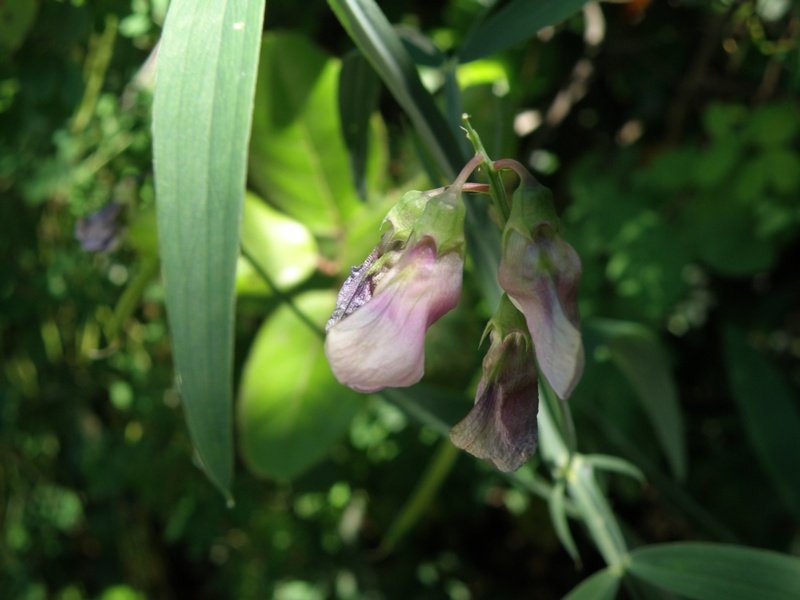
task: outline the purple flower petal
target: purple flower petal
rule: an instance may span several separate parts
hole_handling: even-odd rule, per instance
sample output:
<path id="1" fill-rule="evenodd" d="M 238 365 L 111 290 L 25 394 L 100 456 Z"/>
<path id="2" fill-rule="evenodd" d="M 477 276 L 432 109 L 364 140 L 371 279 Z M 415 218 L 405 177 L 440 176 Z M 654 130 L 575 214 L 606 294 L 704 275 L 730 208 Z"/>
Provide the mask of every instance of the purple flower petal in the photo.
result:
<path id="1" fill-rule="evenodd" d="M 541 224 L 534 231 L 531 240 L 515 229 L 505 235 L 505 247 L 498 274 L 500 285 L 524 315 L 532 337 L 539 366 L 543 374 L 561 400 L 569 397 L 582 374 L 584 366 L 584 354 L 577 303 L 578 286 L 582 272 L 580 260 L 574 249 L 554 232 L 550 224 Z"/>
<path id="2" fill-rule="evenodd" d="M 424 371 L 424 337 L 428 327 L 456 305 L 460 294 L 462 279 L 463 258 L 458 252 L 449 252 L 437 257 L 437 250 L 433 238 L 425 236 L 411 248 L 405 250 L 400 260 L 381 276 L 370 299 L 330 327 L 325 342 L 325 351 L 333 373 L 340 382 L 362 392 L 371 392 L 387 387 L 402 387 L 412 385 L 420 380 Z"/>
<path id="3" fill-rule="evenodd" d="M 483 376 L 478 387 L 476 404 L 467 416 L 450 430 L 450 436 L 453 444 L 484 460 L 503 472 L 518 470 L 532 456 L 537 446 L 537 422 L 538 400 L 537 373 L 532 349 L 526 333 L 514 332 L 509 333 L 501 343 L 497 341 L 498 336 L 492 331 L 492 345 L 483 362 Z"/>

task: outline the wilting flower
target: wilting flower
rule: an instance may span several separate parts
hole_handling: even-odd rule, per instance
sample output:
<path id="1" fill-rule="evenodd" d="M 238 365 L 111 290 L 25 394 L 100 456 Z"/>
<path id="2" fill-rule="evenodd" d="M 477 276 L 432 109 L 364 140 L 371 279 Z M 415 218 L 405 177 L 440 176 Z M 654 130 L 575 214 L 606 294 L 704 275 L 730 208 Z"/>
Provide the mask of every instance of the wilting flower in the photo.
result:
<path id="1" fill-rule="evenodd" d="M 467 451 L 504 472 L 516 470 L 526 463 L 537 447 L 538 378 L 531 339 L 524 320 L 518 311 L 504 294 L 499 308 L 487 326 L 490 339 L 490 347 L 484 359 L 482 377 L 478 386 L 475 405 L 469 414 L 449 431 L 454 445 Z"/>
<path id="2" fill-rule="evenodd" d="M 327 325 L 325 352 L 334 375 L 342 383 L 361 392 L 371 392 L 387 387 L 403 387 L 419 382 L 424 372 L 424 336 L 429 326 L 457 305 L 461 289 L 464 254 L 464 207 L 460 199 L 460 190 L 451 189 L 435 192 L 408 192 L 384 219 L 391 225 L 378 245 L 363 264 L 352 269 L 339 294 L 336 308 Z"/>
<path id="3" fill-rule="evenodd" d="M 503 234 L 503 252 L 498 274 L 500 284 L 516 307 L 523 313 L 532 337 L 539 368 L 557 395 L 564 400 L 569 396 L 582 375 L 584 364 L 584 351 L 580 331 L 580 319 L 577 306 L 577 295 L 582 269 L 578 253 L 558 235 L 558 220 L 553 209 L 551 193 L 532 179 L 522 182 L 514 196 L 510 217 Z"/>
<path id="4" fill-rule="evenodd" d="M 94 252 L 101 252 L 113 249 L 118 242 L 118 237 L 120 230 L 120 226 L 117 220 L 123 209 L 123 205 L 112 201 L 103 208 L 77 220 L 74 229 L 74 237 L 81 242 L 82 250 Z"/>

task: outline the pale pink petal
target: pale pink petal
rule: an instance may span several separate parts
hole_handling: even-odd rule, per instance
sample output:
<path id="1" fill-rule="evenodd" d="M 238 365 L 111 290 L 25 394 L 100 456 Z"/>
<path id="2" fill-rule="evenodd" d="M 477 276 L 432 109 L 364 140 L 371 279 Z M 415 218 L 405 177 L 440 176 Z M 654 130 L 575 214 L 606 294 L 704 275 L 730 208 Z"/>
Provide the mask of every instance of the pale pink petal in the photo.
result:
<path id="1" fill-rule="evenodd" d="M 424 338 L 427 328 L 444 314 L 456 306 L 461 289 L 463 258 L 454 251 L 437 258 L 433 239 L 423 238 L 415 247 L 406 251 L 400 261 L 382 277 L 369 301 L 330 328 L 326 337 L 325 351 L 333 373 L 340 382 L 362 392 L 371 392 L 387 387 L 404 387 L 419 382 L 424 372 Z"/>

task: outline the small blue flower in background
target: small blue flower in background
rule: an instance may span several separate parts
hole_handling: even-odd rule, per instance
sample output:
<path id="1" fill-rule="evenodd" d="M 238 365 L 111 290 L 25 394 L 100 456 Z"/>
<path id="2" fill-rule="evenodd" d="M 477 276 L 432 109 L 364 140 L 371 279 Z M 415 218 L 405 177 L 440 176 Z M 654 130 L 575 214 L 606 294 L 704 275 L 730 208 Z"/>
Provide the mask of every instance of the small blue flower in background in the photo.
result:
<path id="1" fill-rule="evenodd" d="M 123 205 L 112 201 L 102 209 L 80 219 L 75 223 L 74 236 L 81 244 L 83 250 L 91 252 L 102 252 L 111 250 L 117 245 L 121 229 L 118 218 L 123 209 Z"/>

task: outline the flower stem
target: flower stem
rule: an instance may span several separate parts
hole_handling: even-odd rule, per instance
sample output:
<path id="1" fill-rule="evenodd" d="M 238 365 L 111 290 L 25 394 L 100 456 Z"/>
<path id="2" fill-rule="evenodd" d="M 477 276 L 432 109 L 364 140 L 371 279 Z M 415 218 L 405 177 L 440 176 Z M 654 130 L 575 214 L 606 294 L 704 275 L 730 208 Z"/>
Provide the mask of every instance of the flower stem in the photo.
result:
<path id="1" fill-rule="evenodd" d="M 513 159 L 501 159 L 493 162 L 493 168 L 497 170 L 509 169 L 514 171 L 519 176 L 522 181 L 535 181 L 535 179 L 525 166 Z"/>
<path id="2" fill-rule="evenodd" d="M 501 177 L 495 168 L 484 147 L 479 136 L 469 121 L 469 116 L 465 113 L 462 118 L 467 137 L 472 144 L 477 154 L 482 157 L 485 164 L 485 168 L 490 187 L 490 191 L 494 207 L 500 220 L 501 227 L 504 227 L 510 215 L 510 209 L 504 186 Z"/>

